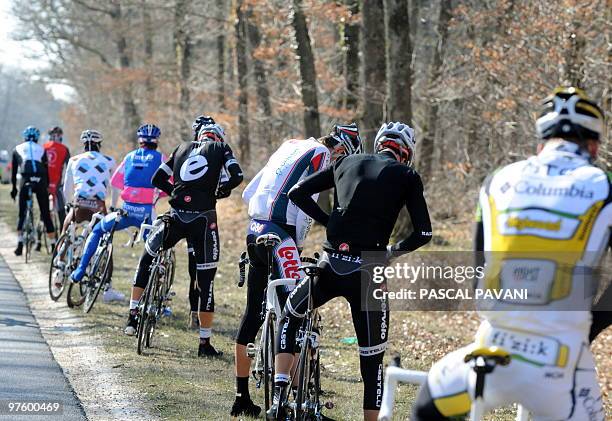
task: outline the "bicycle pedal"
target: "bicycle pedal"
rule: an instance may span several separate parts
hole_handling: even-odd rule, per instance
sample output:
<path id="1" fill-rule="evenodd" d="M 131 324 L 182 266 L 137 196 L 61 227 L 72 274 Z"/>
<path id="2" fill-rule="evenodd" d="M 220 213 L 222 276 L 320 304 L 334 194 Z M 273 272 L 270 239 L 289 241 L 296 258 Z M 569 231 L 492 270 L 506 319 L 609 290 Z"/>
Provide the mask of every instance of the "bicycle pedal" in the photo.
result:
<path id="1" fill-rule="evenodd" d="M 176 292 L 172 291 L 171 291 L 169 295 L 171 297 L 172 297 L 176 296 Z"/>
<path id="2" fill-rule="evenodd" d="M 247 357 L 251 358 L 251 359 L 255 358 L 256 353 L 256 349 L 254 343 L 248 343 L 246 347 L 246 353 Z"/>
<path id="3" fill-rule="evenodd" d="M 329 410 L 333 409 L 335 406 L 333 402 L 329 401 L 324 403 L 324 407 Z"/>

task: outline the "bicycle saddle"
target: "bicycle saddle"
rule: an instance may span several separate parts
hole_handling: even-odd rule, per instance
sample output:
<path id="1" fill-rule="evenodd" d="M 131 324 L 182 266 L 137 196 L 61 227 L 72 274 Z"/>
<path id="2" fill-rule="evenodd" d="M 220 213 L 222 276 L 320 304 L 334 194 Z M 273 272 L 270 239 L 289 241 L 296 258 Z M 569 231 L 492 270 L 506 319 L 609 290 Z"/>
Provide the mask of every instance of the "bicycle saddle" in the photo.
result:
<path id="1" fill-rule="evenodd" d="M 256 242 L 258 244 L 263 244 L 267 247 L 272 247 L 277 245 L 281 243 L 281 238 L 277 235 L 273 233 L 269 233 L 267 234 L 263 234 L 257 237 Z"/>
<path id="2" fill-rule="evenodd" d="M 511 362 L 511 357 L 510 353 L 501 348 L 494 346 L 490 347 L 483 347 L 475 349 L 464 357 L 464 362 L 468 363 L 482 357 L 487 365 L 497 365 L 506 366 Z"/>

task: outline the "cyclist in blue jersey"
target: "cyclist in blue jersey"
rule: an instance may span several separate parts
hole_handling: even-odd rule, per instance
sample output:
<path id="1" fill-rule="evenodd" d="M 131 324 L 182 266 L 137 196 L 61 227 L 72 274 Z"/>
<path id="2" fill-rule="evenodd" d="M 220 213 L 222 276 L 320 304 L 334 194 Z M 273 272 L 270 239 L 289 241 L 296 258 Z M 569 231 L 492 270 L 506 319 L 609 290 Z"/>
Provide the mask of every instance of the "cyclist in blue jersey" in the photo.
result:
<path id="1" fill-rule="evenodd" d="M 164 160 L 163 154 L 157 151 L 158 139 L 161 134 L 160 128 L 152 124 L 144 124 L 137 131 L 139 143 L 139 148 L 127 154 L 124 159 L 111 178 L 112 194 L 112 206 L 116 208 L 119 192 L 123 203 L 122 209 L 128 212 L 128 216 L 120 219 L 115 229 L 121 230 L 131 227 L 139 227 L 144 221 L 153 219 L 154 205 L 160 195 L 160 191 L 154 188 L 151 182 L 152 176 Z M 115 223 L 116 213 L 112 212 L 96 225 L 87 240 L 82 258 L 77 268 L 71 275 L 72 282 L 80 282 L 85 275 L 88 264 L 93 256 L 103 234 L 110 231 Z M 104 293 L 104 301 L 121 301 L 125 296 L 109 286 Z M 131 300 L 130 306 L 137 307 L 138 301 L 134 305 Z"/>

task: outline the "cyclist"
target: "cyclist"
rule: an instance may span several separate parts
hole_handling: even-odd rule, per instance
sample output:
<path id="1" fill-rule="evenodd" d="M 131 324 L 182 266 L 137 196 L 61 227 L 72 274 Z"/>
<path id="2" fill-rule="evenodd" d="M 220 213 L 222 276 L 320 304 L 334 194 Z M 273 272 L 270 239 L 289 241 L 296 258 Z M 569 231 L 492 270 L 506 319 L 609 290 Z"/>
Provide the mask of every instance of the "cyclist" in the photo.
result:
<path id="1" fill-rule="evenodd" d="M 67 166 L 70 156 L 69 148 L 63 144 L 63 130 L 58 125 L 48 131 L 48 140 L 43 146 L 46 152 L 48 161 L 49 187 L 49 194 L 52 195 L 54 205 L 59 217 L 60 225 L 62 225 L 66 216 L 65 207 L 61 184 L 64 167 Z"/>
<path id="2" fill-rule="evenodd" d="M 414 130 L 404 123 L 388 123 L 382 125 L 375 138 L 375 154 L 360 154 L 340 158 L 330 167 L 301 181 L 289 191 L 289 197 L 301 210 L 326 227 L 327 238 L 320 264 L 322 271 L 320 278 L 312 285 L 312 299 L 315 308 L 338 296 L 344 296 L 349 303 L 359 346 L 361 373 L 364 385 L 363 399 L 364 419 L 373 421 L 377 418 L 382 396 L 382 362 L 387 343 L 389 320 L 386 302 L 381 302 L 379 306 L 362 308 L 362 291 L 378 288 L 366 275 L 362 284 L 362 271 L 369 271 L 369 262 L 364 261 L 366 251 L 382 252 L 384 256 L 397 255 L 415 250 L 431 240 L 431 225 L 420 176 L 411 166 L 415 151 Z M 295 336 L 306 310 L 308 289 L 306 281 L 302 281 L 291 293 L 283 311 L 277 343 L 274 405 L 269 414 L 276 414 L 278 403 L 285 400 L 295 342 L 287 339 Z M 400 211 L 404 205 L 409 212 L 414 230 L 410 236 L 393 245 L 387 245 Z M 334 187 L 334 205 L 330 216 L 324 212 L 313 199 L 311 195 Z"/>
<path id="3" fill-rule="evenodd" d="M 131 227 L 139 227 L 145 220 L 152 221 L 155 203 L 159 196 L 159 191 L 153 187 L 151 180 L 153 175 L 163 161 L 163 155 L 157 151 L 158 142 L 161 132 L 159 128 L 152 124 L 143 124 L 137 131 L 139 148 L 127 154 L 115 171 L 111 179 L 111 186 L 113 187 L 112 206 L 116 207 L 118 198 L 116 192 L 120 191 L 123 202 L 122 209 L 129 214 L 119 220 L 114 230 L 118 231 Z M 94 254 L 104 233 L 109 232 L 115 224 L 116 212 L 111 212 L 101 221 L 97 223 L 88 237 L 79 265 L 71 275 L 72 282 L 80 282 L 84 276 L 90 261 Z M 123 301 L 124 295 L 109 286 L 103 295 L 104 301 Z M 138 301 L 130 300 L 130 308 L 137 308 Z"/>
<path id="4" fill-rule="evenodd" d="M 156 221 L 157 227 L 148 237 L 136 273 L 132 295 L 132 300 L 139 300 L 148 282 L 150 267 L 157 250 L 170 248 L 185 237 L 195 250 L 197 278 L 200 295 L 199 309 L 200 337 L 198 356 L 218 356 L 222 354 L 213 347 L 210 341 L 214 311 L 213 281 L 220 255 L 220 243 L 217 224 L 216 209 L 217 198 L 228 196 L 230 191 L 241 183 L 243 177 L 241 169 L 228 144 L 223 141 L 225 136 L 222 128 L 216 124 L 203 125 L 200 130 L 197 141 L 186 142 L 178 146 L 166 161 L 162 164 L 153 177 L 153 185 L 170 195 L 171 211 Z M 137 311 L 131 310 L 129 315 L 125 333 L 133 333 L 137 327 L 138 319 Z M 220 174 L 223 167 L 230 176 L 226 183 L 219 184 Z M 173 184 L 168 180 L 173 176 Z"/>
<path id="5" fill-rule="evenodd" d="M 47 189 L 48 185 L 47 156 L 44 148 L 37 144 L 41 132 L 33 126 L 29 126 L 22 132 L 24 142 L 15 147 L 12 156 L 12 187 L 11 196 L 13 200 L 19 195 L 19 214 L 17 227 L 18 237 L 18 243 L 14 252 L 19 257 L 23 252 L 23 241 L 22 230 L 26 215 L 28 196 L 28 190 L 25 184 L 29 184 L 33 195 L 35 195 L 40 209 L 41 217 L 44 223 L 48 236 L 53 244 L 55 240 L 55 231 L 50 215 Z M 17 188 L 17 179 L 18 173 L 21 178 L 19 192 Z"/>
<path id="6" fill-rule="evenodd" d="M 94 213 L 99 212 L 106 213 L 105 201 L 109 187 L 110 178 L 116 166 L 116 162 L 112 157 L 105 155 L 100 152 L 103 137 L 100 132 L 92 129 L 87 129 L 81 133 L 80 138 L 84 148 L 84 152 L 69 159 L 64 178 L 63 187 L 64 198 L 70 203 L 74 200 L 77 206 L 69 211 L 64 222 L 64 232 L 72 220 L 78 223 L 91 220 Z"/>
<path id="7" fill-rule="evenodd" d="M 498 367 L 485 378 L 484 405 L 486 410 L 518 402 L 530 412 L 533 420 L 603 420 L 605 416 L 588 338 L 591 321 L 590 305 L 592 298 L 590 274 L 608 247 L 612 222 L 612 184 L 603 171 L 593 165 L 603 131 L 603 112 L 580 88 L 559 87 L 546 99 L 536 124 L 537 132 L 542 141 L 535 156 L 503 167 L 486 179 L 480 191 L 474 250 L 485 252 L 486 272 L 481 286 L 488 288 L 510 287 L 528 288 L 529 302 L 492 300 L 490 311 L 481 312 L 482 321 L 473 345 L 452 352 L 432 367 L 425 385 L 421 389 L 414 409 L 413 420 L 443 420 L 461 416 L 469 411 L 474 390 L 472 369 L 462 360 L 476 346 L 499 346 L 511 352 L 513 357 L 508 366 Z"/>
<path id="8" fill-rule="evenodd" d="M 296 278 L 296 284 L 303 275 L 297 269 L 301 264 L 299 255 L 311 224 L 310 218 L 289 201 L 287 193 L 298 181 L 327 167 L 330 161 L 330 155 L 334 158 L 358 152 L 362 146 L 357 126 L 354 124 L 333 126 L 331 133 L 318 139 L 312 138 L 301 140 L 296 139 L 288 140 L 272 155 L 264 168 L 256 175 L 243 192 L 243 199 L 248 206 L 249 215 L 251 219 L 248 225 L 246 236 L 247 249 L 250 261 L 247 288 L 247 302 L 236 339 L 235 352 L 236 398 L 231 411 L 231 416 L 247 415 L 257 416 L 262 409 L 250 400 L 248 381 L 251 361 L 246 352 L 246 345 L 253 342 L 263 322 L 261 315 L 265 289 L 267 284 L 268 260 L 266 246 L 256 243 L 257 236 L 268 233 L 273 233 L 279 236 L 283 242 L 274 249 L 275 274 L 276 278 Z M 314 200 L 319 196 L 315 193 Z"/>

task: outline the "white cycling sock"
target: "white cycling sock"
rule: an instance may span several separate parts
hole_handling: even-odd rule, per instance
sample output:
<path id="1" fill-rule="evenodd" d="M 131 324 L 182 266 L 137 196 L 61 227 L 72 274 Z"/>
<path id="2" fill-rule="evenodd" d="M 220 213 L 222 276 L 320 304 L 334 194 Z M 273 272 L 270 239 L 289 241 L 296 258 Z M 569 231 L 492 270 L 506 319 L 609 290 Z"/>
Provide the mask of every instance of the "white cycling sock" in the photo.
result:
<path id="1" fill-rule="evenodd" d="M 274 377 L 274 383 L 277 385 L 282 384 L 287 385 L 289 382 L 290 377 L 286 374 L 276 373 Z"/>
<path id="2" fill-rule="evenodd" d="M 212 333 L 212 329 L 210 328 L 201 328 L 200 327 L 199 332 L 200 339 L 208 339 L 211 337 Z"/>
<path id="3" fill-rule="evenodd" d="M 137 308 L 139 303 L 139 300 L 130 300 L 130 302 L 129 309 L 132 310 Z"/>

